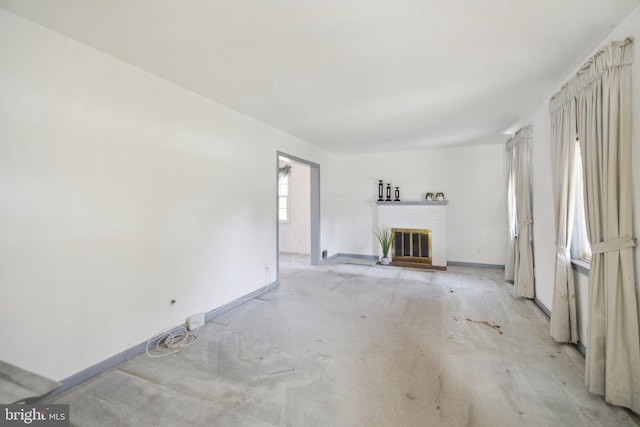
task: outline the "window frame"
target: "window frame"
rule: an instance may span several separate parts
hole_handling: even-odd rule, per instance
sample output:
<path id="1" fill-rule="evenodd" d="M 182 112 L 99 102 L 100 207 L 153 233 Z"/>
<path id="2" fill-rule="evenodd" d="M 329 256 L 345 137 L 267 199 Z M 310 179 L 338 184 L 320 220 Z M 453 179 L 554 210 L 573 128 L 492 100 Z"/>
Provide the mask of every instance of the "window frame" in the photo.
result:
<path id="1" fill-rule="evenodd" d="M 290 185 L 289 174 L 283 176 L 279 176 L 278 185 L 278 222 L 281 224 L 290 224 L 291 220 L 290 199 Z M 281 206 L 281 200 L 284 198 L 286 201 L 286 205 L 283 209 Z M 281 213 L 283 210 L 286 214 L 286 218 L 284 219 L 281 218 Z M 286 194 L 282 195 L 282 187 L 286 187 Z"/>
<path id="2" fill-rule="evenodd" d="M 590 266 L 592 256 L 588 236 L 585 209 L 584 192 L 584 187 L 583 164 L 579 140 L 576 140 L 573 174 L 574 174 L 574 217 L 572 235 L 570 250 L 572 260 L 580 261 Z"/>

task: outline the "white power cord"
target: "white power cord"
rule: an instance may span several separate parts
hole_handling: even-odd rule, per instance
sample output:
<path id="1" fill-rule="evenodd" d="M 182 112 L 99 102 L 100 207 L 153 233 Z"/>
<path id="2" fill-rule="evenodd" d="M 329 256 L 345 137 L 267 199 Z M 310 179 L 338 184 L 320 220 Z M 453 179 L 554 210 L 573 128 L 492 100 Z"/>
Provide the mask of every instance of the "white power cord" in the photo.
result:
<path id="1" fill-rule="evenodd" d="M 147 341 L 146 350 L 147 355 L 152 358 L 157 358 L 167 356 L 178 352 L 182 349 L 194 343 L 198 340 L 198 337 L 192 334 L 187 330 L 175 331 L 177 327 L 170 327 L 153 336 Z M 155 348 L 158 354 L 152 354 L 150 351 L 150 344 L 157 339 Z"/>
<path id="2" fill-rule="evenodd" d="M 147 341 L 145 350 L 148 356 L 152 358 L 157 358 L 167 356 L 178 352 L 182 349 L 196 342 L 198 337 L 190 333 L 185 326 L 173 326 L 162 331 L 153 336 Z M 236 305 L 240 305 L 250 300 L 257 298 L 256 296 L 247 296 L 235 301 Z M 150 344 L 157 340 L 155 349 L 159 354 L 152 354 L 150 351 Z M 269 284 L 254 292 L 260 294 L 268 288 Z M 267 266 L 266 273 L 268 282 L 270 279 L 270 273 Z"/>

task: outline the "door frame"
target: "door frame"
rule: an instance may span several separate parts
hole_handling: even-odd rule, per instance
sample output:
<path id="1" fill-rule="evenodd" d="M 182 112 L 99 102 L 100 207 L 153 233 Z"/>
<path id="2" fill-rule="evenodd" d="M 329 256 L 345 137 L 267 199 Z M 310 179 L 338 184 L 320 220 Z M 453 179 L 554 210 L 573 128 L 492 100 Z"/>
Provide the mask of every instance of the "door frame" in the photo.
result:
<path id="1" fill-rule="evenodd" d="M 319 265 L 322 263 L 321 254 L 321 242 L 320 235 L 321 231 L 320 212 L 320 164 L 291 155 L 281 151 L 277 151 L 276 156 L 276 192 L 275 196 L 276 200 L 276 246 L 278 278 L 279 280 L 279 236 L 280 226 L 278 218 L 278 182 L 279 156 L 285 157 L 295 162 L 307 165 L 310 169 L 310 251 L 311 265 Z"/>

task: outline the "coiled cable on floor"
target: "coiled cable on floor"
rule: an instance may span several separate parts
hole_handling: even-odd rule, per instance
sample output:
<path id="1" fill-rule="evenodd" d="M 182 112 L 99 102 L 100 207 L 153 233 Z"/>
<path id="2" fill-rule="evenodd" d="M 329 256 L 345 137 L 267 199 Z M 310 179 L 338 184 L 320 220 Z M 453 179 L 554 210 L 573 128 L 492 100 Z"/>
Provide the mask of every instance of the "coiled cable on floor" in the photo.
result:
<path id="1" fill-rule="evenodd" d="M 192 334 L 186 329 L 176 331 L 176 327 L 172 327 L 164 330 L 150 338 L 147 342 L 146 347 L 146 352 L 149 357 L 156 358 L 167 356 L 178 352 L 182 349 L 194 343 L 198 340 L 198 337 Z M 151 354 L 150 349 L 151 343 L 156 341 L 155 349 L 159 354 Z"/>

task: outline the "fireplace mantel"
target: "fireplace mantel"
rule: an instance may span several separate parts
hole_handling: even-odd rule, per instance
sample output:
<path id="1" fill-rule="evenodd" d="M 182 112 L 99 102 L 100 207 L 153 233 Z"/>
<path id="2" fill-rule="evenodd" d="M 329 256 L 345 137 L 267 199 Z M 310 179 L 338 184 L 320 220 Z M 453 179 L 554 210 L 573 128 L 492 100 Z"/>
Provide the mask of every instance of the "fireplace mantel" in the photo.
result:
<path id="1" fill-rule="evenodd" d="M 447 267 L 446 253 L 447 249 L 446 216 L 447 205 L 448 201 L 444 201 L 418 201 L 396 202 L 377 202 L 377 224 L 387 226 L 391 228 L 399 228 L 431 230 L 432 235 L 432 265 L 440 267 Z"/>
<path id="2" fill-rule="evenodd" d="M 390 206 L 394 205 L 398 206 L 419 205 L 429 206 L 430 205 L 448 205 L 448 200 L 443 201 L 376 201 L 377 205 L 382 206 Z"/>

